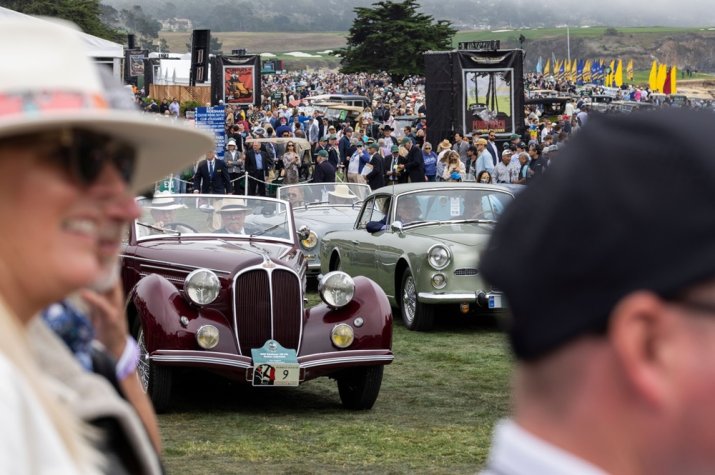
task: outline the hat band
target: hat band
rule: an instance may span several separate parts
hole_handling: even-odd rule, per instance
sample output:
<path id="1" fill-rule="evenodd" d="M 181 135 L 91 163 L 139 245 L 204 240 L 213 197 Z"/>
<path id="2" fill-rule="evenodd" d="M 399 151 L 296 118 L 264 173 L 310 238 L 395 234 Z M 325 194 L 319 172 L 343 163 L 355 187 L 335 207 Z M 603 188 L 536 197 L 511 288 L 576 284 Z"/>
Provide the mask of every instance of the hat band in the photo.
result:
<path id="1" fill-rule="evenodd" d="M 109 109 L 108 103 L 100 94 L 89 94 L 77 92 L 57 91 L 40 91 L 36 92 L 24 92 L 0 94 L 0 117 L 34 115 L 45 112 L 88 110 L 104 110 Z"/>

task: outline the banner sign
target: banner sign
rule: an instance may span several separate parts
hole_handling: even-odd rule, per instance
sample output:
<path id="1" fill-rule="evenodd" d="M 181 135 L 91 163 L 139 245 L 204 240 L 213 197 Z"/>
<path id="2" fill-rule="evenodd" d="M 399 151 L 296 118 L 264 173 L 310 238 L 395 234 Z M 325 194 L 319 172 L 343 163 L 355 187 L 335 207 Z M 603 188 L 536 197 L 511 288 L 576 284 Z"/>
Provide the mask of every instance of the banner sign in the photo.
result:
<path id="1" fill-rule="evenodd" d="M 216 104 L 220 100 L 227 105 L 236 105 L 244 108 L 250 105 L 260 105 L 261 97 L 261 65 L 260 56 L 256 55 L 236 57 L 228 57 L 218 55 L 211 60 L 211 79 L 212 103 Z"/>
<path id="2" fill-rule="evenodd" d="M 216 147 L 216 154 L 218 158 L 223 159 L 225 148 L 225 106 L 216 106 L 212 107 L 196 107 L 195 122 L 197 127 L 214 132 L 215 137 Z"/>
<path id="3" fill-rule="evenodd" d="M 224 66 L 224 88 L 223 99 L 225 104 L 244 104 L 246 105 L 255 103 L 254 75 L 255 77 L 254 66 L 242 66 L 238 67 L 230 66 Z"/>
<path id="4" fill-rule="evenodd" d="M 498 70 L 490 69 L 463 69 L 464 118 L 463 129 L 474 133 L 483 134 L 491 130 L 499 134 L 514 134 L 516 130 L 513 102 L 514 104 L 514 91 L 512 85 L 514 74 L 513 69 Z"/>
<path id="5" fill-rule="evenodd" d="M 125 50 L 125 55 L 124 74 L 126 82 L 131 82 L 140 76 L 144 76 L 144 61 L 148 54 L 148 51 L 144 50 Z"/>

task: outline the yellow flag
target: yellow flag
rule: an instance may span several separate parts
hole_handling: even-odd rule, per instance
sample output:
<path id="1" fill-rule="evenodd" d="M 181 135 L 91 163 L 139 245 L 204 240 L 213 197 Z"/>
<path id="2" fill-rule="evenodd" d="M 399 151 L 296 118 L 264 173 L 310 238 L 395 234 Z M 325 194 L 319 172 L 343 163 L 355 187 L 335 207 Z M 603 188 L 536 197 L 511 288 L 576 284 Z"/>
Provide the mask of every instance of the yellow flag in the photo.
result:
<path id="1" fill-rule="evenodd" d="M 653 60 L 652 66 L 651 69 L 649 76 L 649 87 L 651 91 L 655 91 L 657 88 L 657 84 L 658 66 L 656 60 Z"/>
<path id="2" fill-rule="evenodd" d="M 585 61 L 585 62 L 583 70 L 583 81 L 586 85 L 587 84 L 591 82 L 591 76 L 592 60 L 589 59 Z"/>
<path id="3" fill-rule="evenodd" d="M 657 76 L 656 85 L 656 89 L 658 92 L 662 92 L 666 77 L 667 73 L 667 66 L 664 64 L 660 64 L 658 69 Z"/>
<path id="4" fill-rule="evenodd" d="M 544 76 L 549 76 L 547 75 L 551 74 L 551 70 L 550 59 L 547 58 L 546 64 L 545 65 L 543 71 Z"/>
<path id="5" fill-rule="evenodd" d="M 610 71 L 609 75 L 605 84 L 610 87 L 614 87 L 615 69 L 615 60 L 611 60 L 610 64 L 609 65 L 609 71 Z"/>
<path id="6" fill-rule="evenodd" d="M 576 82 L 578 78 L 577 77 L 577 65 L 578 61 L 577 59 L 573 59 L 571 65 L 571 80 L 572 82 Z"/>
<path id="7" fill-rule="evenodd" d="M 634 80 L 634 66 L 633 61 L 632 59 L 628 61 L 626 69 L 626 77 L 627 79 L 631 84 Z"/>
<path id="8" fill-rule="evenodd" d="M 675 65 L 671 67 L 670 81 L 671 79 L 671 94 L 676 94 L 677 92 L 677 69 Z"/>
<path id="9" fill-rule="evenodd" d="M 621 87 L 623 84 L 623 66 L 622 61 L 623 60 L 619 59 L 617 65 L 616 70 L 614 74 L 614 82 L 616 87 Z"/>

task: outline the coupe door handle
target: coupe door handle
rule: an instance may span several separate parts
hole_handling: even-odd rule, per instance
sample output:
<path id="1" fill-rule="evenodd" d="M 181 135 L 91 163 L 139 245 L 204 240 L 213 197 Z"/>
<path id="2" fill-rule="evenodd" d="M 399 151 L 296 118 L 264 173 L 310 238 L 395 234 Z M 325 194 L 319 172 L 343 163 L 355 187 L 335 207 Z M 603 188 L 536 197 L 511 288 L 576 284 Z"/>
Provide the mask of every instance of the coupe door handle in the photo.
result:
<path id="1" fill-rule="evenodd" d="M 360 242 L 357 240 L 352 240 L 352 242 L 351 240 L 352 244 L 356 245 Z"/>

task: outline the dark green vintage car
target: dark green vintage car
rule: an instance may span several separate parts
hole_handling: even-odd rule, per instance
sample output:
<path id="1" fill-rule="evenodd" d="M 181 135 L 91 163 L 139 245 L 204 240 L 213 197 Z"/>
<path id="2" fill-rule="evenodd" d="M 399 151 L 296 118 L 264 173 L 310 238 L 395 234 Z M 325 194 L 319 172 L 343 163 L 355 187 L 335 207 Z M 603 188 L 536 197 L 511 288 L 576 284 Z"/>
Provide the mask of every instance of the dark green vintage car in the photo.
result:
<path id="1" fill-rule="evenodd" d="M 365 200 L 352 230 L 328 232 L 323 238 L 320 254 L 321 272 L 341 270 L 353 276 L 364 275 L 376 281 L 383 289 L 394 307 L 399 307 L 404 322 L 408 329 L 426 331 L 432 328 L 438 305 L 459 304 L 463 313 L 479 310 L 491 312 L 505 307 L 500 292 L 490 287 L 479 274 L 479 254 L 485 246 L 498 217 L 513 199 L 513 194 L 505 187 L 472 183 L 415 183 L 384 187 L 375 191 Z"/>

